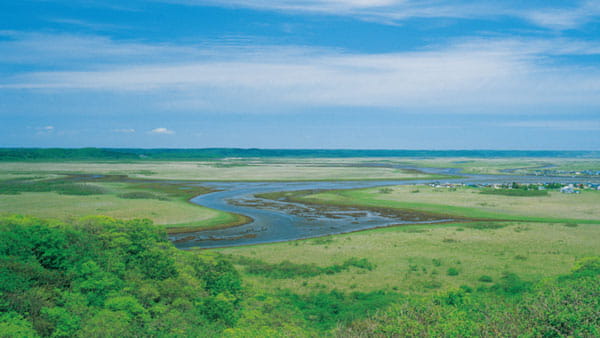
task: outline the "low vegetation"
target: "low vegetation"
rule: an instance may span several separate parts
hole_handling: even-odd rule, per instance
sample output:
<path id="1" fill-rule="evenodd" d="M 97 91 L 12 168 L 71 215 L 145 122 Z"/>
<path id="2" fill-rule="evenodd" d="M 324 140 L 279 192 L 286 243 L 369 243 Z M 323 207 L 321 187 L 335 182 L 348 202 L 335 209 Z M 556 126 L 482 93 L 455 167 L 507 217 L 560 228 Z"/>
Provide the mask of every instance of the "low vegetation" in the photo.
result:
<path id="1" fill-rule="evenodd" d="M 517 197 L 520 196 L 526 197 L 539 196 L 548 196 L 549 192 L 545 190 L 536 190 L 514 189 L 482 189 L 479 194 L 497 195 Z"/>
<path id="2" fill-rule="evenodd" d="M 376 267 L 365 258 L 360 259 L 352 257 L 348 259 L 341 264 L 337 264 L 321 267 L 314 264 L 296 264 L 289 261 L 284 261 L 277 264 L 270 264 L 263 261 L 242 256 L 233 257 L 235 263 L 244 267 L 244 270 L 247 274 L 263 276 L 269 278 L 276 278 L 280 279 L 302 277 L 312 277 L 322 275 L 332 275 L 349 269 L 353 267 L 370 271 Z"/>
<path id="3" fill-rule="evenodd" d="M 316 204 L 397 209 L 404 210 L 411 210 L 442 215 L 478 219 L 574 223 L 600 223 L 600 210 L 597 206 L 600 202 L 600 191 L 586 191 L 576 195 L 572 194 L 564 194 L 557 191 L 514 189 L 476 189 L 468 187 L 444 188 L 433 187 L 426 185 L 401 185 L 390 187 L 383 192 L 381 188 L 373 188 L 326 191 L 302 191 L 261 194 L 263 198 L 279 199 Z M 411 193 L 418 187 L 419 193 Z M 502 191 L 513 191 L 506 194 Z"/>
<path id="4" fill-rule="evenodd" d="M 212 189 L 196 184 L 176 182 L 150 182 L 131 178 L 125 175 L 73 175 L 50 178 L 46 175 L 0 181 L 0 213 L 21 213 L 41 217 L 51 217 L 63 220 L 68 220 L 93 214 L 99 214 L 126 219 L 139 218 L 149 218 L 157 225 L 164 226 L 170 232 L 174 232 L 246 223 L 247 219 L 242 216 L 203 207 L 189 202 L 190 198 L 213 191 Z"/>
<path id="5" fill-rule="evenodd" d="M 152 193 L 148 192 L 144 192 L 137 191 L 133 192 L 130 192 L 117 195 L 118 197 L 126 199 L 152 199 L 163 200 L 163 201 L 170 200 L 166 197 L 162 196 Z"/>
<path id="6" fill-rule="evenodd" d="M 64 195 L 98 195 L 106 193 L 106 189 L 94 184 L 86 183 L 78 183 L 70 180 L 58 179 L 47 180 L 29 179 L 21 179 L 17 180 L 8 180 L 0 181 L 0 195 L 14 195 L 27 192 L 55 192 Z"/>
<path id="7" fill-rule="evenodd" d="M 341 291 L 325 285 L 309 293 L 298 293 L 291 289 L 258 290 L 252 283 L 244 282 L 246 271 L 240 274 L 234 266 L 240 264 L 240 258 L 224 256 L 214 252 L 189 252 L 176 250 L 166 239 L 165 234 L 146 220 L 122 221 L 105 217 L 88 217 L 69 224 L 21 216 L 0 217 L 0 337 L 57 337 L 222 336 L 226 337 L 289 336 L 388 336 L 399 335 L 422 336 L 454 335 L 459 336 L 516 336 L 526 334 L 538 336 L 597 336 L 600 332 L 600 321 L 597 314 L 600 309 L 600 257 L 578 259 L 571 270 L 540 282 L 527 281 L 515 273 L 503 273 L 495 284 L 489 276 L 477 277 L 482 281 L 422 295 L 399 293 L 393 290 Z M 288 268 L 284 266 L 245 260 L 250 265 L 268 266 L 272 270 L 286 271 L 290 278 L 303 278 L 303 267 Z M 380 269 L 368 260 L 355 258 L 342 263 L 367 274 Z M 457 264 L 456 260 L 435 258 L 428 261 L 432 266 L 439 267 Z M 267 278 L 278 279 L 282 276 L 267 272 Z M 330 276 L 340 275 L 335 268 L 329 268 L 334 273 Z M 434 281 L 427 285 L 436 291 Z"/>

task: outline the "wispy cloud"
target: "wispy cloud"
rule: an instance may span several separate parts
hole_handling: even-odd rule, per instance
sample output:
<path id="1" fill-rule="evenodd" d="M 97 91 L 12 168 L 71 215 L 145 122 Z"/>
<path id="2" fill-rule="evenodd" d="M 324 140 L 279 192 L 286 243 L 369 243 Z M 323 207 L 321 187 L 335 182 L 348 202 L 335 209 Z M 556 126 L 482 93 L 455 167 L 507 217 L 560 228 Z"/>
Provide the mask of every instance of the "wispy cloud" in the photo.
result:
<path id="1" fill-rule="evenodd" d="M 501 123 L 500 126 L 506 127 L 523 128 L 532 129 L 530 128 L 543 129 L 559 130 L 586 131 L 600 131 L 600 120 L 543 120 L 541 121 L 518 121 Z"/>
<path id="2" fill-rule="evenodd" d="M 171 135 L 175 133 L 175 132 L 169 129 L 163 127 L 159 127 L 159 128 L 152 129 L 150 132 L 154 134 L 158 134 Z"/>
<path id="3" fill-rule="evenodd" d="M 125 25 L 121 25 L 106 23 L 95 22 L 75 19 L 69 18 L 58 18 L 57 17 L 46 19 L 50 22 L 63 25 L 67 25 L 80 27 L 88 29 L 95 31 L 112 31 L 117 30 L 130 29 L 131 27 Z"/>
<path id="4" fill-rule="evenodd" d="M 47 66 L 65 68 L 72 68 L 93 63 L 97 65 L 163 62 L 178 60 L 182 62 L 203 58 L 211 58 L 217 54 L 224 55 L 220 50 L 200 45 L 179 45 L 164 43 L 146 43 L 139 41 L 116 41 L 104 36 L 98 35 L 63 34 L 54 34 L 34 32 L 0 31 L 0 63 L 15 64 L 29 64 L 38 67 Z M 226 45 L 220 47 L 225 50 Z"/>
<path id="5" fill-rule="evenodd" d="M 55 129 L 55 127 L 50 125 L 46 126 L 37 127 L 35 128 L 37 136 L 38 135 L 48 135 L 54 133 Z"/>
<path id="6" fill-rule="evenodd" d="M 376 21 L 386 24 L 396 24 L 408 19 L 417 18 L 435 18 L 478 19 L 504 16 L 521 18 L 539 26 L 557 29 L 564 29 L 573 28 L 597 20 L 600 13 L 600 5 L 597 0 L 574 1 L 560 3 L 550 2 L 543 4 L 537 1 L 529 7 L 527 2 L 506 0 L 502 1 L 493 1 L 489 0 L 475 1 L 461 0 L 452 2 L 437 0 L 424 1 L 410 0 L 259 0 L 162 0 L 163 2 L 176 3 L 188 5 L 206 5 L 230 7 L 239 7 L 266 10 L 289 12 L 303 12 L 342 16 L 350 16 L 365 20 Z"/>
<path id="7" fill-rule="evenodd" d="M 589 22 L 600 20 L 600 2 L 596 0 L 586 0 L 573 7 L 561 8 L 548 8 L 537 10 L 528 11 L 522 14 L 524 18 L 525 18 L 540 26 L 547 27 L 558 30 L 575 28 L 583 25 Z"/>
<path id="8" fill-rule="evenodd" d="M 131 128 L 125 128 L 121 129 L 114 129 L 111 131 L 118 133 L 135 133 L 136 131 L 135 129 Z"/>
<path id="9" fill-rule="evenodd" d="M 50 90 L 55 92 L 86 91 L 152 93 L 152 100 L 162 108 L 177 110 L 281 111 L 291 107 L 364 107 L 411 108 L 416 107 L 468 109 L 491 109 L 490 105 L 510 107 L 553 104 L 600 106 L 600 68 L 596 65 L 586 66 L 571 66 L 552 62 L 553 56 L 586 55 L 600 54 L 600 48 L 591 42 L 562 39 L 476 39 L 461 39 L 452 44 L 413 51 L 379 54 L 362 54 L 339 51 L 296 47 L 257 46 L 225 47 L 207 51 L 201 47 L 181 47 L 183 58 L 169 56 L 171 52 L 153 45 L 142 45 L 141 50 L 154 50 L 165 61 L 145 63 L 131 62 L 110 62 L 93 64 L 79 70 L 32 72 L 6 77 L 0 82 L 0 89 Z M 108 55 L 123 53 L 127 61 L 130 54 L 125 51 L 138 45 L 102 40 Z M 209 57 L 193 57 L 211 53 Z M 221 58 L 215 50 L 222 52 Z"/>

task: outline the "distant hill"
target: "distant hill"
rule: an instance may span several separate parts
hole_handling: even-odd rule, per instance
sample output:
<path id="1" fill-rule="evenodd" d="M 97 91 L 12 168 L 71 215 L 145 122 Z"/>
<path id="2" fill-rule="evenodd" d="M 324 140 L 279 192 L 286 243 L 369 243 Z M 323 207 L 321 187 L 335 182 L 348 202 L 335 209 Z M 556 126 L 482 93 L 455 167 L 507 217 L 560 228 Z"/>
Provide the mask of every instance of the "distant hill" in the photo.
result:
<path id="1" fill-rule="evenodd" d="M 62 160 L 82 161 L 91 160 L 202 160 L 235 157 L 245 158 L 258 157 L 324 157 L 337 158 L 360 157 L 412 157 L 422 158 L 445 157 L 490 158 L 531 157 L 550 158 L 600 158 L 600 151 L 537 151 L 493 150 L 358 150 L 346 149 L 342 150 L 328 149 L 269 149 L 215 148 L 193 149 L 157 149 L 115 148 L 0 148 L 0 161 L 29 161 Z"/>

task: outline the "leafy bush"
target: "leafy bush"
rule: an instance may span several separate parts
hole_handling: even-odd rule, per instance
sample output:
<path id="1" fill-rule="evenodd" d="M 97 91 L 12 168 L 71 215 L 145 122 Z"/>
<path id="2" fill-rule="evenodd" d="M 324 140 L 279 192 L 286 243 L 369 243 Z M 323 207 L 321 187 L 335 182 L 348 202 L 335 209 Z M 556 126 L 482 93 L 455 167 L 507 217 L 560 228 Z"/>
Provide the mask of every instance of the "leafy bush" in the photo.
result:
<path id="1" fill-rule="evenodd" d="M 490 283 L 493 282 L 493 278 L 491 276 L 485 275 L 483 275 L 478 278 L 478 281 L 486 283 Z"/>
<path id="2" fill-rule="evenodd" d="M 328 293 L 319 292 L 307 295 L 298 295 L 288 291 L 282 292 L 279 296 L 291 305 L 298 309 L 305 319 L 320 329 L 329 329 L 341 323 L 348 323 L 358 318 L 362 318 L 390 304 L 400 297 L 395 293 L 389 293 L 382 291 L 378 291 L 367 293 L 355 292 L 347 294 L 339 291 L 334 290 Z"/>
<path id="3" fill-rule="evenodd" d="M 351 267 L 367 270 L 371 270 L 375 268 L 374 264 L 370 262 L 365 258 L 360 259 L 352 257 L 341 264 L 336 264 L 324 267 L 320 267 L 314 264 L 299 264 L 286 261 L 275 264 L 270 264 L 263 261 L 242 256 L 233 258 L 237 264 L 246 266 L 244 271 L 249 274 L 260 275 L 266 277 L 279 279 L 301 277 L 311 277 L 324 274 L 335 274 L 347 270 Z"/>
<path id="4" fill-rule="evenodd" d="M 447 275 L 450 276 L 455 276 L 459 275 L 459 271 L 455 268 L 452 268 L 452 267 L 447 270 Z"/>
<path id="5" fill-rule="evenodd" d="M 164 201 L 169 199 L 166 197 L 149 192 L 135 191 L 136 192 L 131 192 L 120 194 L 118 196 L 119 198 L 128 199 L 153 199 L 162 200 Z"/>
<path id="6" fill-rule="evenodd" d="M 78 183 L 66 180 L 6 180 L 4 181 L 0 181 L 0 194 L 18 194 L 24 192 L 54 192 L 66 195 L 89 195 L 102 194 L 106 193 L 106 190 L 96 185 L 85 183 Z"/>
<path id="7" fill-rule="evenodd" d="M 500 282 L 494 285 L 492 289 L 497 291 L 511 295 L 517 294 L 521 293 L 530 289 L 531 283 L 524 281 L 517 275 L 513 273 L 507 272 L 500 278 Z"/>

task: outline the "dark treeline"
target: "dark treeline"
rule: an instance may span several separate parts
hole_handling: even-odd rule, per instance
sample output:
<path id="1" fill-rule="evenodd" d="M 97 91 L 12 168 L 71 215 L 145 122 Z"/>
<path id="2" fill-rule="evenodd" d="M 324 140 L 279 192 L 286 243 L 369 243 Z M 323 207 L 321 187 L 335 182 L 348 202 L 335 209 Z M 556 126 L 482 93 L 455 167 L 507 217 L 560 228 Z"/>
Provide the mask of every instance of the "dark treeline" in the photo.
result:
<path id="1" fill-rule="evenodd" d="M 415 157 L 419 158 L 442 157 L 491 158 L 529 157 L 546 158 L 600 158 L 600 151 L 544 151 L 500 150 L 373 150 L 331 149 L 269 149 L 215 148 L 193 149 L 154 149 L 114 148 L 0 148 L 0 161 L 43 160 L 203 160 L 236 157 L 242 158 L 265 157 L 287 157 L 292 158 L 321 157 L 338 158 L 361 157 Z"/>

